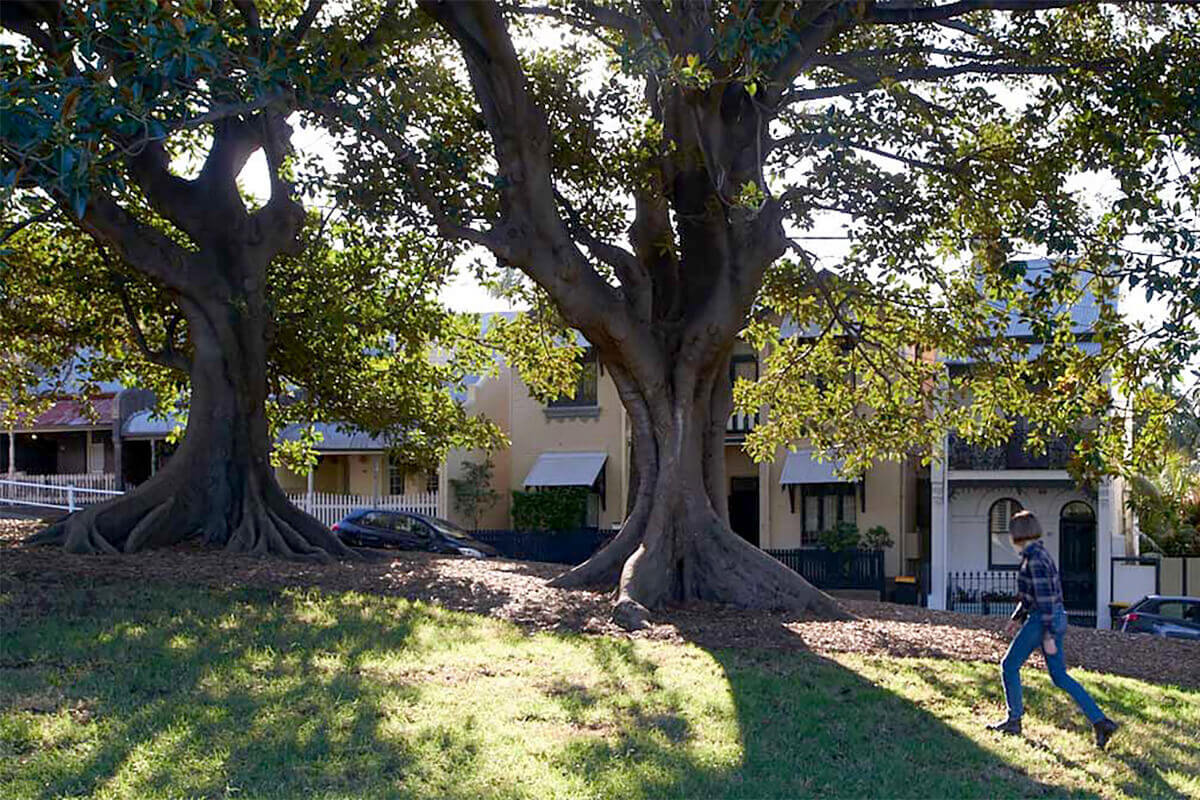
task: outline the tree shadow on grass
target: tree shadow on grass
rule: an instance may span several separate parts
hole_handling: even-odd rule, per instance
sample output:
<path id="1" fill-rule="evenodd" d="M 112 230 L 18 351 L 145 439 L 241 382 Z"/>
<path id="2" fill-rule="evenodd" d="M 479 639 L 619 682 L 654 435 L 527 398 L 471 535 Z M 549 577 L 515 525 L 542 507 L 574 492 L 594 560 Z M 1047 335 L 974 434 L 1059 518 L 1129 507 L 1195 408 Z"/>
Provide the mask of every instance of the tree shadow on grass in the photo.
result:
<path id="1" fill-rule="evenodd" d="M 575 635 L 527 634 L 501 622 L 388 598 L 339 593 L 114 585 L 59 599 L 65 611 L 4 635 L 0 664 L 0 716 L 12 721 L 0 733 L 0 775 L 14 797 L 93 795 L 152 797 L 628 797 L 997 797 L 1063 793 L 1034 779 L 1003 755 L 966 737 L 926 708 L 834 661 L 805 651 L 798 636 L 789 650 L 729 650 Z M 980 669 L 952 682 L 931 671 L 922 680 L 944 698 L 969 705 L 995 690 L 995 672 Z M 1146 775 L 1125 786 L 1130 795 L 1171 794 L 1161 777 Z M 684 637 L 703 643 L 702 631 L 683 627 Z M 1170 761 L 1179 765 L 1193 751 L 1183 747 Z M 1130 698 L 1107 698 L 1115 713 Z"/>
<path id="2" fill-rule="evenodd" d="M 696 698 L 664 667 L 642 657 L 631 644 L 594 639 L 598 659 L 616 659 L 654 685 L 654 703 L 627 702 L 623 723 L 606 737 L 572 743 L 560 756 L 562 766 L 585 772 L 599 796 L 628 798 L 709 797 L 747 798 L 818 797 L 1022 797 L 1060 793 L 1057 788 L 1040 782 L 964 736 L 927 711 L 831 660 L 799 648 L 787 651 L 703 650 L 721 676 L 724 698 Z M 709 726 L 731 730 L 736 747 L 724 753 Z"/>
<path id="3" fill-rule="evenodd" d="M 309 594 L 321 601 L 308 608 L 276 592 L 257 590 L 190 590 L 176 602 L 160 588 L 108 587 L 88 593 L 90 601 L 106 611 L 33 626 L 8 637 L 0 661 L 0 714 L 15 709 L 69 717 L 88 726 L 56 725 L 0 730 L 0 755 L 17 763 L 14 785 L 22 796 L 213 797 L 402 796 L 405 782 L 424 777 L 421 770 L 431 754 L 460 774 L 468 773 L 480 754 L 469 717 L 451 726 L 424 726 L 411 737 L 380 735 L 381 710 L 418 703 L 422 689 L 402 669 L 391 675 L 378 653 L 418 656 L 425 646 L 417 629 L 432 622 L 440 634 L 468 645 L 477 633 L 471 619 L 430 607 L 395 602 L 378 614 L 369 596 Z M 452 785 L 441 785 L 426 796 L 463 797 Z M 37 759 L 49 730 L 53 755 L 48 763 Z M 65 608 L 79 608 L 78 598 L 63 597 Z M 21 781 L 22 763 L 29 774 Z"/>

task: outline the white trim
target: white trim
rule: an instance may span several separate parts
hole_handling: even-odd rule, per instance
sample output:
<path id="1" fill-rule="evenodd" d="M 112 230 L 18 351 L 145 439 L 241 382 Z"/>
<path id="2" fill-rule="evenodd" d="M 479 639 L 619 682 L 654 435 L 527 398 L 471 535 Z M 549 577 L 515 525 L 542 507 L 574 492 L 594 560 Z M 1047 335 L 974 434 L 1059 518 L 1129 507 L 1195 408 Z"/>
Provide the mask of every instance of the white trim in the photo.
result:
<path id="1" fill-rule="evenodd" d="M 948 481 L 978 481 L 998 483 L 1029 482 L 1056 482 L 1073 480 L 1066 470 L 947 470 L 945 474 Z"/>
<path id="2" fill-rule="evenodd" d="M 949 504 L 947 500 L 947 472 L 945 468 L 945 457 L 947 450 L 946 436 L 944 434 L 931 463 L 931 529 L 930 592 L 927 602 L 929 608 L 938 609 L 945 609 L 948 575 L 948 524 Z"/>

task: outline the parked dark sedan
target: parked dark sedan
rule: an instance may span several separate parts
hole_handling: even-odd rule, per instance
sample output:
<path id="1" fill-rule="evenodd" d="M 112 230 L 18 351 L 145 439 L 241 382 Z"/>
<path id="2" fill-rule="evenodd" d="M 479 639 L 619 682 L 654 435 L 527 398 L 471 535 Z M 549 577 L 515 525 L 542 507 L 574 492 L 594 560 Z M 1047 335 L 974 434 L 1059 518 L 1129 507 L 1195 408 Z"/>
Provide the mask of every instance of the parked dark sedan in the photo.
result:
<path id="1" fill-rule="evenodd" d="M 467 532 L 449 521 L 414 513 L 385 510 L 359 510 L 334 525 L 332 529 L 347 545 L 412 550 L 461 555 L 474 558 L 480 558 L 499 555 L 495 548 L 471 538 Z"/>
<path id="2" fill-rule="evenodd" d="M 1148 633 L 1164 637 L 1200 640 L 1200 598 L 1191 597 L 1148 595 L 1132 605 L 1121 617 L 1120 630 L 1127 632 Z"/>

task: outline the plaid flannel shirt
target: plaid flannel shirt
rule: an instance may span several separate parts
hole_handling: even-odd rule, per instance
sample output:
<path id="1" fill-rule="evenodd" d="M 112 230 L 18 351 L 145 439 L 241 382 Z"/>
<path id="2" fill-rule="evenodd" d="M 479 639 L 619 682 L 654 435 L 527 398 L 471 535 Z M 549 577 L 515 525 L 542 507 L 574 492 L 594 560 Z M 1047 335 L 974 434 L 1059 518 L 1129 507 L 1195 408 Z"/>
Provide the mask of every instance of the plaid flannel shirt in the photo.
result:
<path id="1" fill-rule="evenodd" d="M 1052 627 L 1054 608 L 1063 604 L 1061 584 L 1057 568 L 1041 541 L 1035 541 L 1022 550 L 1022 558 L 1017 575 L 1019 603 L 1012 616 L 1013 620 L 1024 620 L 1035 610 L 1039 613 L 1045 630 L 1050 631 Z"/>

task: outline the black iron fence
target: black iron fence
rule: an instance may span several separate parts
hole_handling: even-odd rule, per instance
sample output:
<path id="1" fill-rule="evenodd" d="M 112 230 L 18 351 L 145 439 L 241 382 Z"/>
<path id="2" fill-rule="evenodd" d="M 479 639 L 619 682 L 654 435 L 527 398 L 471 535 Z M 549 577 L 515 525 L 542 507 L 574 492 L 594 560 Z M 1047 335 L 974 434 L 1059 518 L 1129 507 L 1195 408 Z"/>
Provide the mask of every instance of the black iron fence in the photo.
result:
<path id="1" fill-rule="evenodd" d="M 883 551 L 868 551 L 858 550 L 835 552 L 820 548 L 789 550 L 770 550 L 766 552 L 819 588 L 826 590 L 841 590 L 858 589 L 879 591 L 882 598 L 886 588 Z M 505 558 L 576 565 L 583 562 L 610 541 L 614 535 L 613 531 L 585 528 L 566 531 L 537 532 L 502 529 L 475 530 L 471 535 L 481 542 L 492 545 Z"/>
<path id="2" fill-rule="evenodd" d="M 576 565 L 583 562 L 611 540 L 613 532 L 589 527 L 575 530 L 539 532 L 497 529 L 479 530 L 472 532 L 472 537 L 497 549 L 503 557 L 512 559 Z"/>
<path id="3" fill-rule="evenodd" d="M 886 590 L 886 581 L 884 569 L 884 554 L 882 550 L 853 550 L 836 552 L 821 548 L 807 548 L 786 550 L 767 550 L 766 552 L 822 590 L 877 590 L 882 598 Z"/>
<path id="4" fill-rule="evenodd" d="M 1017 575 L 1015 571 L 948 572 L 946 606 L 947 610 L 990 616 L 1012 616 L 1018 603 Z M 1096 610 L 1092 608 L 1067 608 L 1068 624 L 1089 627 L 1096 627 Z"/>
<path id="5" fill-rule="evenodd" d="M 1048 442 L 1045 452 L 1034 453 L 1029 451 L 1029 435 L 1028 424 L 1022 420 L 1018 420 L 1008 441 L 1000 446 L 986 447 L 974 444 L 952 432 L 949 437 L 948 465 L 950 469 L 965 470 L 1065 469 L 1072 451 L 1070 440 L 1066 437 L 1058 437 Z"/>

